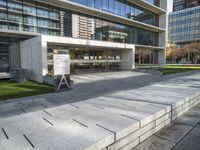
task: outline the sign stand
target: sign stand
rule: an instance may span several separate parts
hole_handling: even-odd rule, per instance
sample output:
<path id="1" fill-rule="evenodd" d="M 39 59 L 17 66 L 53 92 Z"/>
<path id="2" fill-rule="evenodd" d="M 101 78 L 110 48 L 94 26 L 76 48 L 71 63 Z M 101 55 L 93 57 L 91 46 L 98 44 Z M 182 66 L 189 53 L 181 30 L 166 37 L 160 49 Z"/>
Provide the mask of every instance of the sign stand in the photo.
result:
<path id="1" fill-rule="evenodd" d="M 62 75 L 61 79 L 58 86 L 57 90 L 61 90 L 60 89 L 62 85 L 67 85 L 68 88 L 70 88 L 69 84 L 65 76 L 66 75 Z"/>
<path id="2" fill-rule="evenodd" d="M 70 59 L 68 51 L 64 50 L 66 51 L 66 53 L 56 54 L 53 55 L 53 64 L 54 68 L 53 66 L 54 72 L 53 70 L 55 77 L 56 75 L 56 80 L 55 85 L 56 91 L 63 91 L 69 89 L 70 89 Z M 60 51 L 62 51 L 61 49 Z"/>

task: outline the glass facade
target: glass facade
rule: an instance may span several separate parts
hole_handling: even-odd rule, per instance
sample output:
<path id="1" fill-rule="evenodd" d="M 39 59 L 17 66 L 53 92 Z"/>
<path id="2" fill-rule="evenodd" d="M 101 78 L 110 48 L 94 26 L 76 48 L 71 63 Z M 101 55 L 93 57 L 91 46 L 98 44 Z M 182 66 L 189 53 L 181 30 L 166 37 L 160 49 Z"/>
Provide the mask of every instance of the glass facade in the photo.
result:
<path id="1" fill-rule="evenodd" d="M 12 30 L 21 32 L 23 31 L 28 32 L 32 32 L 50 35 L 64 36 L 77 38 L 97 40 L 106 41 L 126 43 L 143 45 L 158 46 L 158 33 L 148 30 L 127 25 L 120 23 L 107 20 L 87 15 L 81 13 L 75 12 L 49 5 L 44 4 L 31 0 L 0 0 L 0 29 L 5 30 Z M 154 25 L 158 24 L 158 15 L 152 13 L 136 6 L 123 0 L 104 0 L 92 1 L 90 2 L 83 0 L 79 1 L 75 1 L 83 4 L 87 2 L 87 4 L 94 5 L 94 7 L 98 7 L 114 13 L 124 15 L 128 15 L 139 21 Z M 154 3 L 154 1 L 149 1 L 150 3 Z"/>
<path id="2" fill-rule="evenodd" d="M 144 0 L 147 2 L 151 4 L 159 7 L 160 5 L 160 0 Z"/>
<path id="3" fill-rule="evenodd" d="M 90 7 L 103 11 L 107 12 L 120 16 L 130 19 L 134 20 L 148 24 L 155 26 L 159 26 L 159 15 L 156 14 L 145 9 L 135 5 L 125 0 L 69 0 L 73 2 L 74 2 Z M 157 0 L 145 0 L 148 2 L 155 5 L 159 6 L 159 1 Z"/>
<path id="4" fill-rule="evenodd" d="M 70 34 L 66 36 L 70 36 L 80 38 L 85 38 L 95 40 L 96 40 L 125 43 L 138 44 L 143 45 L 158 46 L 158 33 L 156 32 L 151 31 L 135 27 L 113 22 L 99 18 L 81 14 L 80 13 L 70 12 L 70 11 L 66 14 L 66 18 L 65 22 L 70 22 L 72 26 L 71 27 L 70 29 L 69 25 L 66 31 L 65 29 L 65 33 Z"/>
<path id="5" fill-rule="evenodd" d="M 52 7 L 48 5 L 45 5 L 34 2 L 36 1 L 28 0 L 0 0 L 0 8 L 1 6 L 0 13 L 0 29 L 7 30 L 25 31 L 28 32 L 36 32 L 44 34 L 55 35 L 60 35 L 60 11 L 56 7 Z"/>
<path id="6" fill-rule="evenodd" d="M 169 14 L 169 39 L 170 41 L 174 41 L 178 43 L 185 42 L 196 41 L 200 41 L 200 6 L 198 6 L 196 7 L 190 8 L 183 10 L 175 12 Z"/>
<path id="7" fill-rule="evenodd" d="M 200 6 L 200 0 L 174 0 L 173 3 L 173 10 L 176 11 L 177 11 L 189 8 L 198 6 L 199 4 Z"/>

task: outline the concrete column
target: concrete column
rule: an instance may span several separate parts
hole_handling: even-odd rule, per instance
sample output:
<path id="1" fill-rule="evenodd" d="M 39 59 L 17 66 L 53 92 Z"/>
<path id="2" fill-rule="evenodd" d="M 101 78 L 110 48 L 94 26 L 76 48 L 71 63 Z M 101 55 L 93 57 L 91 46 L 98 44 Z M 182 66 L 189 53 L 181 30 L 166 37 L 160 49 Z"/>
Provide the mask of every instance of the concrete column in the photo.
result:
<path id="1" fill-rule="evenodd" d="M 165 50 L 159 50 L 158 53 L 158 64 L 160 65 L 164 65 L 165 63 Z"/>
<path id="2" fill-rule="evenodd" d="M 162 47 L 166 47 L 168 38 L 168 32 L 167 34 L 168 28 L 168 23 L 167 8 L 167 0 L 160 0 L 160 7 L 165 10 L 166 10 L 166 13 L 163 13 L 159 15 L 159 27 L 166 29 L 165 32 L 160 32 L 159 35 L 159 46 Z"/>
<path id="3" fill-rule="evenodd" d="M 40 36 L 21 42 L 20 41 L 21 59 L 21 67 L 29 70 L 29 79 L 34 81 L 41 82 L 42 84 L 43 80 L 43 63 L 44 63 L 42 59 L 43 59 L 44 55 L 42 52 L 43 48 L 45 49 L 44 45 L 42 43 L 41 38 Z"/>
<path id="4" fill-rule="evenodd" d="M 133 50 L 122 50 L 122 70 L 131 70 L 135 69 L 135 48 L 131 49 Z"/>
<path id="5" fill-rule="evenodd" d="M 42 76 L 45 76 L 48 72 L 48 62 L 47 58 L 48 50 L 47 42 L 42 40 L 41 38 L 42 42 L 41 45 L 42 43 L 42 50 L 41 48 L 42 56 L 42 69 L 43 67 L 42 72 Z"/>

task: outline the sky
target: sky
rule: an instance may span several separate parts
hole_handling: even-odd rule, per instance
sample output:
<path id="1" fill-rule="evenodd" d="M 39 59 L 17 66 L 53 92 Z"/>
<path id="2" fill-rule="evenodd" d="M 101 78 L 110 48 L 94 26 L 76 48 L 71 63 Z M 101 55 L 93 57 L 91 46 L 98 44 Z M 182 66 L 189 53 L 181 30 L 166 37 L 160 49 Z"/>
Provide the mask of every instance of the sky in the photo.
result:
<path id="1" fill-rule="evenodd" d="M 173 6 L 173 0 L 167 0 L 168 2 L 168 13 L 171 12 L 172 12 Z"/>

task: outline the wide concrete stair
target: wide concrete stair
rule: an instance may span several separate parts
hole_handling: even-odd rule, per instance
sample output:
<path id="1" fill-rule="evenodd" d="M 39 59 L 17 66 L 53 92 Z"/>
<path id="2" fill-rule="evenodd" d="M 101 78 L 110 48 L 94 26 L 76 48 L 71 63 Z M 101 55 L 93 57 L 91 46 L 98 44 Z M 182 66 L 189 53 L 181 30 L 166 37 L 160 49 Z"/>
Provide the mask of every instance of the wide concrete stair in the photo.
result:
<path id="1" fill-rule="evenodd" d="M 17 116 L 0 119 L 0 150 L 52 150 L 122 150 L 120 149 L 128 150 L 133 148 L 145 140 L 149 137 L 163 128 L 196 105 L 200 103 L 200 84 L 199 73 L 197 73 L 192 75 L 173 79 L 157 83 L 152 84 L 148 86 L 136 89 L 130 89 L 123 91 L 117 91 L 114 93 L 78 102 L 47 109 Z"/>

